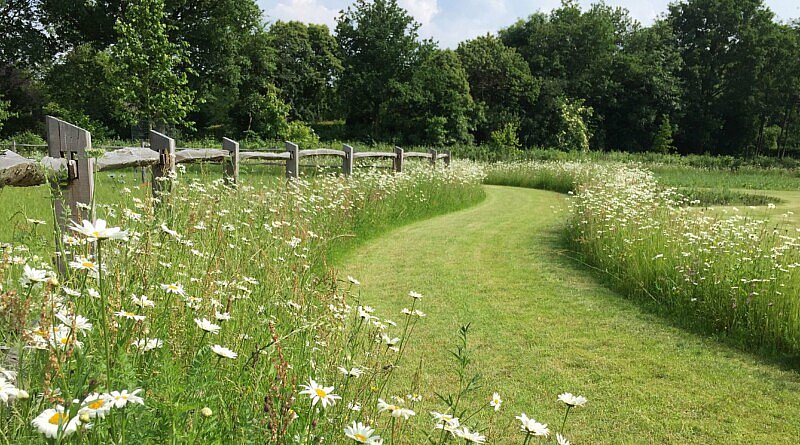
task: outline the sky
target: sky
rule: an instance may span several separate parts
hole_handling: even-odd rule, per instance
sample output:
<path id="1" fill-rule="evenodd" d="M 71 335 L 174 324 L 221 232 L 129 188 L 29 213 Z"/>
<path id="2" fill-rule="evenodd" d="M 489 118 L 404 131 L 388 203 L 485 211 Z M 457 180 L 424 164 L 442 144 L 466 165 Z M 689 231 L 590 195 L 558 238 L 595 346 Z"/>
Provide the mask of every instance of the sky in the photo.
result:
<path id="1" fill-rule="evenodd" d="M 398 0 L 399 4 L 403 7 L 421 24 L 420 35 L 425 38 L 434 38 L 442 47 L 455 48 L 459 42 L 488 33 L 493 33 L 512 24 L 519 18 L 524 18 L 537 11 L 547 12 L 560 5 L 560 0 Z M 268 21 L 287 20 L 296 20 L 308 23 L 327 24 L 332 29 L 335 25 L 335 20 L 341 10 L 352 4 L 352 0 L 257 0 Z M 606 0 L 607 5 L 624 7 L 629 10 L 632 17 L 647 25 L 667 10 L 667 6 L 670 0 Z M 787 21 L 800 17 L 800 0 L 766 0 L 765 4 L 774 12 L 779 20 Z M 590 0 L 579 0 L 585 8 L 595 1 Z"/>

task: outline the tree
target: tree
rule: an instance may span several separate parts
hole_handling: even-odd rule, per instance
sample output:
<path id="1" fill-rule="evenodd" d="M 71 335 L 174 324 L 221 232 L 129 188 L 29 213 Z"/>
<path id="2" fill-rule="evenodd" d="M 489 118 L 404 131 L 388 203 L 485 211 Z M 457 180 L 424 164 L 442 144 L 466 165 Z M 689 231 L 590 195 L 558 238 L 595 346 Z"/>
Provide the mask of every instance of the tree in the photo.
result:
<path id="1" fill-rule="evenodd" d="M 478 142 L 488 141 L 492 132 L 503 128 L 508 124 L 519 126 L 521 139 L 524 144 L 530 144 L 531 113 L 539 92 L 539 82 L 533 77 L 525 60 L 512 48 L 508 48 L 496 37 L 486 35 L 460 44 L 456 51 L 467 74 L 471 94 L 479 110 L 476 126 L 475 136 Z"/>
<path id="2" fill-rule="evenodd" d="M 417 31 L 420 25 L 397 4 L 397 0 L 358 0 L 338 17 L 336 31 L 336 37 L 341 51 L 343 70 L 339 86 L 339 92 L 347 127 L 352 135 L 379 139 L 384 135 L 386 123 L 381 120 L 381 110 L 385 101 L 391 98 L 393 85 L 405 83 L 410 80 L 426 45 L 419 43 Z"/>
<path id="3" fill-rule="evenodd" d="M 108 51 L 100 51 L 88 44 L 82 44 L 63 56 L 58 64 L 54 65 L 47 74 L 44 82 L 47 99 L 46 112 L 66 120 L 90 131 L 95 135 L 108 134 L 110 129 L 119 134 L 125 129 L 125 125 L 115 114 L 114 96 L 110 79 L 114 75 L 115 63 Z"/>
<path id="4" fill-rule="evenodd" d="M 683 61 L 680 77 L 683 85 L 684 116 L 680 123 L 676 141 L 684 151 L 732 154 L 742 153 L 756 141 L 759 132 L 758 94 L 760 74 L 764 68 L 770 40 L 777 25 L 773 21 L 773 15 L 760 0 L 691 0 L 670 5 L 668 20 L 673 29 Z"/>
<path id="5" fill-rule="evenodd" d="M 2 96 L 0 96 L 0 131 L 2 131 L 5 121 L 9 118 L 15 115 L 9 110 L 10 106 L 10 102 L 2 100 Z"/>
<path id="6" fill-rule="evenodd" d="M 389 132 L 396 140 L 415 145 L 445 145 L 470 142 L 471 120 L 474 108 L 466 73 L 455 52 L 447 50 L 434 50 L 417 66 L 409 83 L 398 83 L 393 85 L 391 99 L 385 102 L 381 112 L 382 116 L 381 120 L 386 123 Z"/>
<path id="7" fill-rule="evenodd" d="M 676 149 L 673 145 L 673 129 L 668 115 L 662 116 L 658 131 L 655 136 L 652 146 L 652 151 L 658 153 L 671 153 Z"/>
<path id="8" fill-rule="evenodd" d="M 282 99 L 291 106 L 290 117 L 311 123 L 330 115 L 334 106 L 334 82 L 341 76 L 342 64 L 336 54 L 338 50 L 336 39 L 325 25 L 304 24 L 299 22 L 285 22 L 277 21 L 268 30 L 269 44 L 275 51 L 276 56 L 274 80 Z"/>
<path id="9" fill-rule="evenodd" d="M 165 22 L 164 0 L 141 0 L 131 4 L 126 10 L 125 19 L 117 22 L 116 29 L 119 36 L 117 43 L 111 48 L 111 53 L 117 64 L 111 76 L 116 103 L 116 110 L 120 119 L 128 123 L 142 125 L 147 129 L 158 128 L 164 129 L 168 125 L 187 125 L 186 117 L 192 104 L 194 94 L 187 86 L 186 72 L 179 70 L 186 61 L 184 49 L 168 40 L 168 28 Z"/>
<path id="10" fill-rule="evenodd" d="M 602 113 L 605 149 L 631 151 L 649 151 L 655 136 L 661 131 L 664 119 L 676 121 L 680 118 L 681 104 L 681 88 L 678 76 L 682 62 L 670 28 L 664 21 L 658 21 L 650 27 L 636 30 L 625 37 L 621 51 L 612 61 L 610 74 L 618 87 L 604 94 L 604 98 L 593 107 L 596 113 Z"/>
<path id="11" fill-rule="evenodd" d="M 565 97 L 584 100 L 587 105 L 596 111 L 587 123 L 594 131 L 594 144 L 601 148 L 610 148 L 607 139 L 607 108 L 614 106 L 616 98 L 627 93 L 621 83 L 627 78 L 623 69 L 614 70 L 626 39 L 638 26 L 629 16 L 626 9 L 609 7 L 603 3 L 595 4 L 584 12 L 577 1 L 567 0 L 548 14 L 537 13 L 499 32 L 500 37 L 505 44 L 517 50 L 528 64 L 532 75 L 542 78 L 542 93 L 531 117 L 532 125 L 529 144 L 546 145 L 558 143 L 554 138 L 563 122 L 560 118 Z"/>

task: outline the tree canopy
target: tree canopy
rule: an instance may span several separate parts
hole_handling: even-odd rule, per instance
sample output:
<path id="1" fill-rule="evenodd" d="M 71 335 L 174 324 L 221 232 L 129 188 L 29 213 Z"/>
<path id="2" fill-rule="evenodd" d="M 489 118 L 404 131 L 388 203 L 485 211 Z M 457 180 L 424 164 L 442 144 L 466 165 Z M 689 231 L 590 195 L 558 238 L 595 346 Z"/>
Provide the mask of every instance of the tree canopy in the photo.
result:
<path id="1" fill-rule="evenodd" d="M 677 0 L 651 25 L 642 26 L 624 9 L 599 2 L 587 8 L 571 0 L 548 12 L 536 12 L 497 32 L 461 42 L 454 51 L 419 37 L 420 24 L 394 0 L 357 0 L 340 12 L 333 31 L 324 25 L 266 21 L 255 0 L 8 0 L 0 3 L 0 105 L 3 123 L 0 136 L 41 129 L 44 113 L 57 114 L 102 136 L 131 138 L 152 125 L 193 137 L 253 137 L 275 139 L 305 135 L 315 139 L 309 127 L 330 129 L 334 138 L 437 146 L 475 143 L 524 149 L 535 146 L 583 149 L 782 156 L 800 153 L 800 22 L 780 23 L 761 0 Z"/>

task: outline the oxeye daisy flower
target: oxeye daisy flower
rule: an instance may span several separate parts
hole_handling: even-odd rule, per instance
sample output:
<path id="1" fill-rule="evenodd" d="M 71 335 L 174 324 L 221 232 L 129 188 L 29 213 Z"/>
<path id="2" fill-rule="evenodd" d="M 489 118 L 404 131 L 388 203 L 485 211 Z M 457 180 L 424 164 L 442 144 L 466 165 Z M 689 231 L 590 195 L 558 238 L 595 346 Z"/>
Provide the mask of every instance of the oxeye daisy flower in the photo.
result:
<path id="1" fill-rule="evenodd" d="M 479 432 L 470 431 L 468 427 L 464 426 L 462 428 L 455 430 L 455 436 L 459 438 L 463 439 L 467 442 L 469 442 L 481 444 L 485 443 L 486 437 L 478 433 Z"/>
<path id="2" fill-rule="evenodd" d="M 221 328 L 220 326 L 213 323 L 205 318 L 200 319 L 193 319 L 199 328 L 207 332 L 214 334 L 218 334 Z"/>
<path id="3" fill-rule="evenodd" d="M 521 423 L 521 431 L 529 435 L 537 436 L 541 436 L 548 437 L 550 432 L 546 424 L 539 423 L 534 419 L 530 418 L 529 419 L 525 413 L 521 413 L 521 415 L 516 417 Z"/>
<path id="4" fill-rule="evenodd" d="M 355 285 L 359 285 L 361 284 L 360 281 L 351 276 L 349 276 L 348 274 L 347 279 L 351 284 Z"/>
<path id="5" fill-rule="evenodd" d="M 142 338 L 134 340 L 131 344 L 138 349 L 143 352 L 147 352 L 154 349 L 161 348 L 163 345 L 163 341 L 159 339 L 155 338 Z"/>
<path id="6" fill-rule="evenodd" d="M 109 398 L 113 403 L 114 407 L 119 408 L 123 408 L 129 403 L 144 405 L 144 401 L 142 397 L 136 395 L 143 390 L 137 389 L 130 393 L 126 390 L 118 391 L 112 391 L 109 396 Z"/>
<path id="7" fill-rule="evenodd" d="M 29 265 L 25 264 L 23 270 L 23 274 L 21 278 L 20 277 L 20 282 L 23 286 L 27 286 L 48 281 L 50 277 L 49 271 L 32 268 Z"/>
<path id="8" fill-rule="evenodd" d="M 215 311 L 215 316 L 216 320 L 221 321 L 228 321 L 232 318 L 229 312 L 221 312 Z"/>
<path id="9" fill-rule="evenodd" d="M 58 405 L 54 408 L 46 409 L 35 418 L 31 423 L 40 433 L 44 434 L 46 438 L 55 439 L 59 437 L 66 437 L 76 432 L 80 425 L 80 421 L 78 417 L 70 417 L 69 413 L 67 413 L 62 405 Z"/>
<path id="10" fill-rule="evenodd" d="M 299 393 L 302 394 L 307 394 L 312 400 L 312 407 L 321 402 L 324 409 L 329 405 L 333 405 L 337 399 L 341 399 L 341 397 L 331 392 L 335 391 L 333 386 L 327 387 L 318 384 L 313 379 L 309 379 L 309 385 L 300 385 L 305 389 Z"/>
<path id="11" fill-rule="evenodd" d="M 214 345 L 209 347 L 213 352 L 221 357 L 232 359 L 236 359 L 238 356 L 238 354 L 230 349 L 227 348 L 220 345 Z"/>
<path id="12" fill-rule="evenodd" d="M 84 220 L 80 226 L 73 222 L 73 224 L 70 228 L 74 231 L 84 235 L 87 239 L 91 241 L 107 239 L 126 240 L 128 236 L 128 232 L 122 230 L 118 227 L 107 227 L 107 221 L 98 218 L 94 224 L 87 220 Z"/>
<path id="13" fill-rule="evenodd" d="M 415 291 L 410 291 L 408 295 L 414 299 L 418 300 L 423 298 L 423 295 Z"/>
<path id="14" fill-rule="evenodd" d="M 583 407 L 588 401 L 587 397 L 581 396 L 575 396 L 570 393 L 566 392 L 559 395 L 557 400 L 564 403 L 570 407 Z"/>
<path id="15" fill-rule="evenodd" d="M 362 369 L 355 367 L 349 369 L 342 367 L 338 367 L 338 370 L 344 375 L 348 377 L 352 377 L 356 378 L 360 377 L 363 373 L 364 372 Z"/>
<path id="16" fill-rule="evenodd" d="M 560 445 L 570 445 L 570 442 L 563 436 L 559 433 L 556 434 L 557 444 Z"/>
<path id="17" fill-rule="evenodd" d="M 401 406 L 388 403 L 382 399 L 378 399 L 378 404 L 379 412 L 389 412 L 393 417 L 398 418 L 402 417 L 407 420 L 408 419 L 416 414 L 413 410 L 405 408 Z"/>
<path id="18" fill-rule="evenodd" d="M 160 284 L 160 288 L 167 293 L 183 296 L 187 295 L 182 285 L 178 283 L 171 283 L 169 284 Z"/>
<path id="19" fill-rule="evenodd" d="M 494 408 L 494 411 L 499 411 L 500 408 L 502 403 L 502 399 L 501 399 L 499 394 L 495 392 L 493 394 L 490 402 L 489 405 Z"/>
<path id="20" fill-rule="evenodd" d="M 89 322 L 87 318 L 80 315 L 71 315 L 63 312 L 59 312 L 55 314 L 56 319 L 57 318 L 68 327 L 76 329 L 79 332 L 84 335 L 89 332 L 93 328 L 93 324 Z"/>
<path id="21" fill-rule="evenodd" d="M 141 308 L 150 307 L 155 307 L 155 302 L 144 295 L 138 296 L 132 293 L 131 299 L 132 303 L 137 306 Z"/>
<path id="22" fill-rule="evenodd" d="M 378 436 L 374 436 L 375 430 L 367 426 L 360 422 L 357 423 L 353 421 L 352 425 L 345 427 L 344 430 L 345 436 L 353 440 L 358 443 L 374 443 L 381 438 Z"/>
<path id="23" fill-rule="evenodd" d="M 122 318 L 131 319 L 137 321 L 142 321 L 146 319 L 146 316 L 136 314 L 128 311 L 122 310 L 114 313 L 114 315 L 115 315 Z"/>
<path id="24" fill-rule="evenodd" d="M 94 262 L 91 258 L 87 257 L 76 256 L 74 260 L 68 263 L 70 267 L 79 270 L 86 270 L 94 273 L 98 272 L 99 265 Z"/>
<path id="25" fill-rule="evenodd" d="M 19 391 L 11 382 L 7 381 L 4 377 L 0 376 L 0 401 L 1 401 L 7 404 L 17 398 Z"/>
<path id="26" fill-rule="evenodd" d="M 113 405 L 113 402 L 110 396 L 106 394 L 93 393 L 85 398 L 82 403 L 82 407 L 78 412 L 79 415 L 86 415 L 90 418 L 104 418 L 106 414 L 110 411 Z"/>

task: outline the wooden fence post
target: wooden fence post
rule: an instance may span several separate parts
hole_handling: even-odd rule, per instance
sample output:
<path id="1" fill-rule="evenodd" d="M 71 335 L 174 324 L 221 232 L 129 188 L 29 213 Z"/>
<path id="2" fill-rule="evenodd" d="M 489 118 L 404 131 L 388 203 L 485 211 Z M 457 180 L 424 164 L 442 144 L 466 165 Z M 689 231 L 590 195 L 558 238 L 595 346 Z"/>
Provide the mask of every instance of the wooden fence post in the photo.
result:
<path id="1" fill-rule="evenodd" d="M 162 194 L 169 193 L 172 189 L 172 182 L 176 174 L 175 140 L 161 133 L 151 130 L 149 134 L 150 149 L 158 152 L 160 158 L 159 163 L 153 165 L 152 170 L 153 179 L 152 185 L 153 197 L 160 198 Z"/>
<path id="2" fill-rule="evenodd" d="M 434 167 L 435 169 L 436 163 L 436 159 L 438 155 L 438 154 L 437 150 L 433 149 L 430 149 L 429 152 L 431 155 L 430 162 L 433 168 Z"/>
<path id="3" fill-rule="evenodd" d="M 238 184 L 239 174 L 239 143 L 228 138 L 223 138 L 223 150 L 227 150 L 230 155 L 230 160 L 224 161 L 224 172 L 226 181 L 229 185 L 234 184 Z"/>
<path id="4" fill-rule="evenodd" d="M 342 171 L 343 175 L 347 176 L 352 175 L 353 171 L 354 161 L 354 155 L 355 151 L 353 147 L 347 144 L 343 145 L 343 150 L 345 154 L 342 164 Z"/>
<path id="5" fill-rule="evenodd" d="M 52 184 L 56 188 L 61 188 L 63 200 L 55 199 L 55 214 L 62 231 L 66 231 L 67 224 L 71 218 L 78 223 L 82 219 L 94 221 L 93 205 L 94 201 L 94 159 L 87 156 L 86 150 L 91 148 L 91 136 L 90 132 L 51 116 L 46 116 L 48 152 L 50 157 L 67 159 L 68 165 L 68 184 L 62 188 L 57 184 Z M 69 215 L 65 211 L 65 205 L 69 210 Z"/>
<path id="6" fill-rule="evenodd" d="M 444 152 L 446 156 L 444 159 L 444 165 L 445 167 L 449 167 L 451 162 L 451 151 L 449 150 Z"/>
<path id="7" fill-rule="evenodd" d="M 403 172 L 404 149 L 396 146 L 394 150 L 396 156 L 393 160 L 393 166 L 394 172 L 399 173 Z"/>
<path id="8" fill-rule="evenodd" d="M 299 146 L 291 142 L 285 141 L 285 147 L 290 156 L 286 163 L 286 178 L 299 178 Z"/>
<path id="9" fill-rule="evenodd" d="M 56 223 L 60 229 L 56 236 L 56 265 L 60 274 L 66 274 L 66 263 L 61 235 L 67 233 L 69 221 L 73 220 L 77 223 L 84 219 L 94 222 L 94 159 L 87 156 L 86 150 L 91 148 L 91 136 L 90 132 L 51 116 L 46 116 L 47 141 L 49 156 L 53 158 L 62 158 L 67 160 L 67 186 L 62 186 L 58 180 L 51 182 L 51 187 L 56 190 L 56 197 L 53 201 Z"/>

